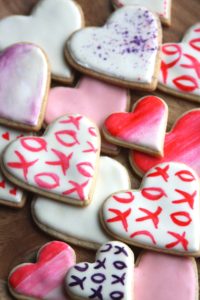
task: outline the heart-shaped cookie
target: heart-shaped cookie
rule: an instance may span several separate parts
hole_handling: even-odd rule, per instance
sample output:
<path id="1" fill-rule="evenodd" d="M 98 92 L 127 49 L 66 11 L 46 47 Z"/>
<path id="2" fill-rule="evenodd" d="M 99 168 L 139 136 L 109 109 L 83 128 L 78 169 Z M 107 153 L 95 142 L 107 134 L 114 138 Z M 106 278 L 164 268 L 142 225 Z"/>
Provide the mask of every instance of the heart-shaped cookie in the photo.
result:
<path id="1" fill-rule="evenodd" d="M 67 273 L 70 268 L 74 265 L 76 260 L 74 250 L 68 245 L 62 242 L 57 241 L 53 241 L 46 244 L 39 250 L 36 263 L 25 263 L 14 268 L 11 272 L 8 280 L 9 288 L 14 297 L 18 299 L 25 299 L 62 300 L 66 300 L 70 298 L 66 296 L 64 290 L 64 280 Z"/>
<path id="2" fill-rule="evenodd" d="M 200 37 L 200 24 L 197 24 L 188 30 L 186 34 L 181 43 L 171 43 L 163 44 L 162 49 L 162 58 L 161 69 L 159 77 L 159 82 L 158 87 L 165 92 L 179 96 L 188 100 L 192 100 L 200 102 Z"/>
<path id="3" fill-rule="evenodd" d="M 45 53 L 40 48 L 35 45 L 26 43 L 20 43 L 11 46 L 0 53 L 0 83 L 1 81 L 0 90 L 0 123 L 4 125 L 27 130 L 38 131 L 42 126 L 46 106 L 48 89 L 49 89 L 50 79 L 49 68 Z"/>
<path id="4" fill-rule="evenodd" d="M 146 96 L 136 102 L 131 113 L 113 113 L 105 120 L 103 128 L 103 132 L 107 140 L 118 145 L 129 148 L 134 149 L 154 155 L 158 156 L 163 155 L 163 146 L 167 123 L 168 113 L 168 108 L 165 102 L 161 99 L 155 96 Z"/>
<path id="5" fill-rule="evenodd" d="M 153 299 L 162 300 L 175 300 L 179 299 L 184 300 L 198 300 L 198 278 L 196 262 L 193 258 L 181 257 L 151 252 L 146 251 L 140 256 L 136 262 L 135 273 L 134 272 L 135 280 L 135 300 L 155 300 Z"/>
<path id="6" fill-rule="evenodd" d="M 11 45 L 11 44 L 23 41 L 35 43 L 45 50 L 48 56 L 52 69 L 52 74 L 55 79 L 63 81 L 67 83 L 73 83 L 73 72 L 64 59 L 64 45 L 69 36 L 75 31 L 83 27 L 84 24 L 82 11 L 75 1 L 71 0 L 41 0 L 35 7 L 31 16 L 10 16 L 5 18 L 0 21 L 0 50 Z"/>
<path id="7" fill-rule="evenodd" d="M 47 197 L 57 200 L 78 205 L 87 205 L 92 199 L 98 164 L 100 148 L 100 141 L 99 132 L 97 128 L 90 120 L 83 116 L 82 115 L 66 115 L 53 122 L 47 129 L 43 137 L 39 137 L 31 136 L 23 137 L 11 143 L 4 151 L 2 161 L 2 169 L 7 178 L 14 183 L 26 189 Z"/>
<path id="8" fill-rule="evenodd" d="M 176 122 L 170 132 L 166 134 L 165 138 L 164 149 L 164 156 L 161 158 L 157 158 L 140 152 L 134 151 L 130 151 L 130 162 L 132 167 L 137 174 L 141 176 L 154 166 L 161 163 L 172 161 L 176 162 L 176 161 L 184 163 L 194 169 L 200 178 L 200 163 L 199 159 L 200 153 L 200 138 L 199 134 L 200 128 L 200 109 L 196 109 L 188 112 L 182 116 Z"/>
<path id="9" fill-rule="evenodd" d="M 181 255 L 200 256 L 199 217 L 200 219 L 199 180 L 195 172 L 185 164 L 169 162 L 158 165 L 150 170 L 143 179 L 141 186 L 139 190 L 132 190 L 116 193 L 109 197 L 104 203 L 101 214 L 102 223 L 107 231 L 116 238 L 125 241 L 129 244 L 160 251 Z"/>
<path id="10" fill-rule="evenodd" d="M 79 82 L 77 87 L 75 88 L 56 87 L 51 89 L 49 94 L 48 99 L 47 107 L 45 117 L 45 123 L 48 124 L 55 120 L 55 118 L 59 117 L 66 113 L 78 113 L 86 116 L 95 122 L 96 125 L 101 129 L 101 128 L 106 117 L 110 114 L 114 112 L 126 112 L 129 108 L 129 102 L 130 96 L 128 90 L 107 84 L 101 81 L 88 77 L 83 77 Z M 110 144 L 103 139 L 101 146 L 102 151 L 111 154 L 118 154 L 119 150 L 117 146 Z"/>
<path id="11" fill-rule="evenodd" d="M 108 300 L 112 299 L 125 300 L 132 300 L 134 291 L 133 284 L 134 255 L 130 248 L 121 242 L 113 241 L 105 244 L 98 250 L 96 257 L 95 263 L 89 263 L 85 262 L 77 264 L 70 269 L 66 277 L 66 288 L 69 294 L 72 295 L 73 299 L 95 299 Z"/>
<path id="12" fill-rule="evenodd" d="M 3 175 L 0 170 L 0 204 L 3 204 L 8 206 L 17 207 L 22 207 L 25 203 L 26 197 L 24 192 L 19 188 L 8 181 Z M 0 155 L 1 155 L 3 151 L 8 144 L 15 139 L 20 137 L 24 135 L 24 133 L 2 126 L 0 126 Z"/>
<path id="13" fill-rule="evenodd" d="M 73 206 L 60 203 L 43 198 L 37 198 L 32 205 L 32 214 L 35 222 L 42 230 L 54 236 L 71 243 L 93 249 L 98 249 L 103 244 L 110 240 L 105 232 L 101 228 L 99 220 L 99 211 L 105 199 L 113 193 L 130 188 L 130 179 L 127 170 L 117 161 L 108 157 L 100 157 L 99 166 L 99 171 L 95 188 L 93 201 L 86 207 L 81 209 Z"/>
<path id="14" fill-rule="evenodd" d="M 160 56 L 161 30 L 158 18 L 151 12 L 145 8 L 133 7 L 124 7 L 114 12 L 103 27 L 99 28 L 89 27 L 76 32 L 68 39 L 66 50 L 66 56 L 69 62 L 73 67 L 82 72 L 120 86 L 146 90 L 153 90 L 157 87 L 157 82 L 160 65 Z"/>
<path id="15" fill-rule="evenodd" d="M 149 10 L 153 11 L 158 14 L 163 24 L 169 26 L 171 22 L 171 0 L 128 0 L 112 0 L 114 7 L 118 8 L 122 7 L 126 5 L 135 5 L 144 6 L 148 8 Z"/>

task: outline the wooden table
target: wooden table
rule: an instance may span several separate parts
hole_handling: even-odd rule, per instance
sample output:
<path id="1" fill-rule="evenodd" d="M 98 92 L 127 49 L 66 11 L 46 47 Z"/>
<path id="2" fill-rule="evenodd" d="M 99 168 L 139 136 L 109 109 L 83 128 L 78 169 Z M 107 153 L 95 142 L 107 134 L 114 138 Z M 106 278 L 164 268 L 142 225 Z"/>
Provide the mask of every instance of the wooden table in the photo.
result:
<path id="1" fill-rule="evenodd" d="M 36 249 L 51 239 L 36 227 L 32 220 L 30 210 L 31 197 L 23 209 L 17 210 L 1 206 L 0 212 L 0 300 L 12 299 L 7 292 L 5 283 L 9 272 L 16 264 L 26 261 L 34 255 Z M 179 42 L 187 28 L 195 23 L 200 21 L 200 0 L 173 0 L 172 27 L 164 29 L 164 42 Z M 112 11 L 112 7 L 109 0 L 76 0 L 82 6 L 85 16 L 87 25 L 102 25 Z M 183 113 L 192 108 L 198 107 L 198 104 L 187 102 L 181 99 L 161 93 L 156 91 L 154 94 L 163 97 L 169 106 L 169 115 L 168 130 L 178 117 Z M 29 14 L 32 8 L 39 0 L 0 0 L 0 18 L 13 14 Z M 78 260 L 85 260 L 92 261 L 94 257 L 94 253 L 90 251 L 74 247 L 77 252 Z M 129 168 L 128 157 L 126 150 L 117 157 Z M 132 186 L 135 188 L 139 187 L 140 179 L 130 170 L 132 178 Z M 145 95 L 145 93 L 137 92 L 132 92 L 132 101 L 134 102 L 140 97 Z M 133 250 L 138 254 L 138 249 Z"/>

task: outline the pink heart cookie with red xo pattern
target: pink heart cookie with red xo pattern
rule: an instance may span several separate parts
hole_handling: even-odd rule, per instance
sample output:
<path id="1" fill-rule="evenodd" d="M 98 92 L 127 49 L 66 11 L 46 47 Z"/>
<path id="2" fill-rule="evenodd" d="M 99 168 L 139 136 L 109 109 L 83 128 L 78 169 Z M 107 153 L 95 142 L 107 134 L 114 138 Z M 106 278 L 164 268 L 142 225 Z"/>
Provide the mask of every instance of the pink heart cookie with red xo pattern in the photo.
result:
<path id="1" fill-rule="evenodd" d="M 177 120 L 170 132 L 166 134 L 165 138 L 164 149 L 164 156 L 161 158 L 157 158 L 140 152 L 134 151 L 130 151 L 130 161 L 131 165 L 136 173 L 141 176 L 154 166 L 161 163 L 172 161 L 177 162 L 175 161 L 181 162 L 186 164 L 195 170 L 200 178 L 200 163 L 199 159 L 200 153 L 200 134 L 199 136 L 200 128 L 200 109 L 196 109 L 190 111 L 186 113 Z"/>
<path id="2" fill-rule="evenodd" d="M 64 282 L 65 277 L 69 269 L 74 265 L 76 260 L 74 250 L 70 246 L 63 242 L 58 241 L 54 241 L 48 243 L 41 248 L 38 253 L 37 262 L 35 263 L 25 263 L 14 268 L 11 272 L 8 280 L 9 288 L 14 297 L 22 299 L 34 299 L 57 300 L 65 300 L 70 299 L 66 295 L 63 288 Z"/>
<path id="3" fill-rule="evenodd" d="M 83 77 L 79 82 L 77 87 L 75 88 L 56 87 L 51 89 L 48 98 L 48 102 L 45 117 L 45 123 L 49 124 L 57 118 L 61 116 L 66 113 L 70 114 L 77 113 L 87 116 L 90 119 L 94 121 L 100 130 L 106 117 L 110 114 L 114 112 L 126 112 L 129 108 L 129 98 L 130 96 L 128 90 L 107 84 L 98 80 L 88 77 Z M 115 145 L 110 144 L 103 139 L 101 146 L 102 151 L 111 154 L 118 154 L 119 148 Z"/>
<path id="4" fill-rule="evenodd" d="M 143 252 L 136 262 L 135 273 L 135 300 L 151 300 L 155 299 L 160 300 L 175 300 L 179 299 L 184 300 L 194 300 L 198 299 L 198 278 L 196 262 L 193 258 L 181 257 L 157 253 L 151 252 Z"/>
<path id="5" fill-rule="evenodd" d="M 163 100 L 155 96 L 146 96 L 135 103 L 132 113 L 114 113 L 107 118 L 104 123 L 103 131 L 105 136 L 109 141 L 128 148 L 139 150 L 143 152 L 151 153 L 153 155 L 163 155 L 163 147 L 166 128 L 167 124 L 168 110 L 167 106 Z"/>
<path id="6" fill-rule="evenodd" d="M 162 58 L 161 69 L 159 77 L 159 82 L 158 87 L 165 92 L 179 96 L 189 100 L 200 102 L 200 22 L 189 29 L 181 43 L 171 43 L 163 44 L 162 49 Z"/>
<path id="7" fill-rule="evenodd" d="M 170 162 L 158 165 L 150 170 L 143 179 L 140 189 L 124 191 L 111 195 L 104 203 L 101 214 L 103 225 L 107 232 L 117 239 L 122 240 L 129 244 L 152 249 L 156 251 L 167 252 L 179 255 L 200 256 L 200 237 L 199 233 L 200 227 L 199 221 L 200 217 L 200 203 L 199 198 L 200 194 L 199 181 L 198 177 L 194 171 L 186 165 L 179 163 Z"/>
<path id="8" fill-rule="evenodd" d="M 93 189 L 96 177 L 100 148 L 100 140 L 98 128 L 88 119 L 80 115 L 65 115 L 54 122 L 48 127 L 43 137 L 28 136 L 20 138 L 8 145 L 4 152 L 2 160 L 2 169 L 5 175 L 13 182 L 29 190 L 56 200 L 78 205 L 87 205 L 91 200 L 93 196 Z"/>

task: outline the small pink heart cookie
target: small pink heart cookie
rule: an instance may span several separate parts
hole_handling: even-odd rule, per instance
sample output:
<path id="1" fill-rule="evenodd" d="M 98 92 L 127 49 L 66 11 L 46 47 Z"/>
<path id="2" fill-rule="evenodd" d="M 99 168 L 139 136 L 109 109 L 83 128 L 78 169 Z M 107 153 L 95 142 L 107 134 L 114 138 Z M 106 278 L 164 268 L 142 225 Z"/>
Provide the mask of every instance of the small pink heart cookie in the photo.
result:
<path id="1" fill-rule="evenodd" d="M 44 137 L 29 136 L 20 138 L 8 145 L 3 154 L 2 165 L 2 169 L 5 175 L 14 183 L 26 189 L 47 197 L 60 201 L 78 205 L 87 205 L 92 199 L 98 164 L 100 148 L 100 140 L 98 128 L 90 120 L 83 116 L 82 115 L 66 115 L 53 122 L 46 130 Z"/>
<path id="2" fill-rule="evenodd" d="M 128 246 L 120 242 L 114 241 L 105 244 L 98 250 L 95 263 L 89 263 L 85 262 L 77 264 L 70 269 L 66 277 L 66 288 L 69 294 L 75 299 L 90 299 L 113 300 L 117 299 L 120 300 L 132 300 L 134 291 L 133 287 L 134 267 L 134 254 Z"/>
<path id="3" fill-rule="evenodd" d="M 189 29 L 186 34 L 181 43 L 171 43 L 163 44 L 162 49 L 162 58 L 161 69 L 159 77 L 159 83 L 158 87 L 162 90 L 170 94 L 173 94 L 192 101 L 200 102 L 200 37 L 200 22 Z"/>
<path id="4" fill-rule="evenodd" d="M 136 102 L 131 113 L 113 113 L 105 120 L 103 128 L 103 132 L 107 140 L 118 145 L 129 148 L 138 150 L 142 152 L 146 152 L 157 156 L 163 155 L 163 146 L 167 123 L 168 113 L 168 108 L 165 102 L 161 99 L 155 96 L 146 96 Z"/>
<path id="5" fill-rule="evenodd" d="M 138 5 L 146 7 L 150 10 L 153 11 L 158 14 L 163 24 L 169 26 L 171 23 L 171 0 L 128 0 L 112 0 L 113 4 L 117 9 L 126 5 Z"/>
<path id="6" fill-rule="evenodd" d="M 136 262 L 135 273 L 135 300 L 155 300 L 153 299 L 161 300 L 175 300 L 179 299 L 184 300 L 198 300 L 198 276 L 196 263 L 193 258 L 181 257 L 151 252 L 145 252 L 141 254 Z"/>
<path id="7" fill-rule="evenodd" d="M 107 232 L 116 238 L 125 241 L 129 244 L 151 249 L 158 251 L 168 252 L 179 255 L 200 256 L 200 250 L 199 222 L 200 214 L 199 187 L 199 180 L 195 172 L 185 164 L 168 162 L 158 165 L 150 170 L 143 179 L 141 186 L 139 190 L 132 190 L 116 193 L 109 197 L 104 203 L 101 214 L 102 223 Z"/>
<path id="8" fill-rule="evenodd" d="M 74 251 L 70 246 L 62 242 L 58 241 L 54 241 L 46 244 L 39 250 L 36 263 L 25 263 L 14 268 L 11 272 L 9 276 L 8 282 L 9 288 L 13 296 L 19 299 L 26 299 L 57 300 L 66 300 L 71 298 L 67 297 L 64 291 L 64 280 L 66 275 L 68 271 L 75 263 L 76 259 Z"/>
<path id="9" fill-rule="evenodd" d="M 160 67 L 161 26 L 158 19 L 154 14 L 143 7 L 125 6 L 112 14 L 104 26 L 100 28 L 90 27 L 77 31 L 68 39 L 66 46 L 66 57 L 70 64 L 79 71 L 83 73 L 103 80 L 119 86 L 123 86 L 129 88 L 139 89 L 151 91 L 156 89 Z"/>
<path id="10" fill-rule="evenodd" d="M 49 124 L 57 118 L 61 116 L 66 113 L 78 113 L 86 116 L 95 122 L 96 125 L 101 129 L 101 128 L 106 117 L 110 114 L 114 112 L 126 112 L 129 108 L 129 100 L 130 96 L 128 90 L 107 84 L 101 81 L 88 77 L 83 77 L 79 82 L 77 88 L 70 88 L 60 87 L 52 88 L 49 93 L 47 107 L 45 115 L 45 123 Z M 101 147 L 102 151 L 111 154 L 118 154 L 119 150 L 117 146 L 110 144 L 103 139 Z"/>

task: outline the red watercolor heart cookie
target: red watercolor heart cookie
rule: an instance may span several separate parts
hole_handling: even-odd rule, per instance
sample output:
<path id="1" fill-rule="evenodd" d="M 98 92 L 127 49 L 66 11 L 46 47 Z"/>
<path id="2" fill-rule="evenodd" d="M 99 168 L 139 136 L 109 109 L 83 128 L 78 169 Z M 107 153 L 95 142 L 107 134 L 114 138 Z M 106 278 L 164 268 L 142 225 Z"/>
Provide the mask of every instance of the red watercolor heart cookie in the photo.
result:
<path id="1" fill-rule="evenodd" d="M 23 137 L 13 142 L 4 150 L 2 161 L 2 169 L 5 175 L 13 182 L 26 189 L 56 200 L 78 205 L 86 205 L 91 201 L 93 194 L 93 188 L 95 183 L 100 149 L 100 141 L 99 132 L 96 126 L 88 119 L 80 115 L 65 115 L 54 122 L 47 128 L 44 137 L 37 137 L 33 136 Z"/>
<path id="2" fill-rule="evenodd" d="M 198 278 L 196 262 L 193 258 L 181 257 L 151 252 L 144 252 L 140 256 L 136 262 L 135 273 L 135 299 L 138 300 L 183 300 L 198 300 Z"/>
<path id="3" fill-rule="evenodd" d="M 199 233 L 200 227 L 199 223 L 200 215 L 200 198 L 199 180 L 195 172 L 185 164 L 169 162 L 158 165 L 150 170 L 143 179 L 141 186 L 139 190 L 132 190 L 116 193 L 109 197 L 105 202 L 102 209 L 101 216 L 102 223 L 107 232 L 116 238 L 124 241 L 129 244 L 152 249 L 156 251 L 167 252 L 180 255 L 200 256 L 200 237 Z"/>
<path id="4" fill-rule="evenodd" d="M 158 156 L 163 155 L 163 147 L 166 128 L 167 124 L 168 110 L 167 106 L 163 100 L 155 96 L 146 96 L 135 103 L 132 113 L 114 113 L 109 116 L 104 123 L 103 132 L 108 141 L 128 148 L 135 149 L 140 151 L 149 153 Z"/>
<path id="5" fill-rule="evenodd" d="M 162 90 L 170 94 L 173 94 L 189 100 L 200 102 L 200 22 L 189 29 L 181 43 L 171 43 L 163 44 L 162 49 L 162 58 L 161 69 L 159 77 L 159 83 L 158 87 Z"/>
<path id="6" fill-rule="evenodd" d="M 154 166 L 161 163 L 172 161 L 177 162 L 175 161 L 181 162 L 186 164 L 195 170 L 200 178 L 200 163 L 199 159 L 200 153 L 200 134 L 199 136 L 200 128 L 200 109 L 196 109 L 188 112 L 178 119 L 170 132 L 166 134 L 164 146 L 164 156 L 161 158 L 156 158 L 146 154 L 140 152 L 134 151 L 130 151 L 130 162 L 132 167 L 137 174 L 141 176 Z"/>
<path id="7" fill-rule="evenodd" d="M 63 242 L 53 241 L 45 245 L 39 250 L 37 259 L 37 263 L 25 263 L 14 268 L 11 272 L 8 280 L 9 288 L 14 297 L 18 299 L 25 299 L 66 300 L 70 298 L 65 295 L 63 286 L 65 277 L 69 269 L 74 265 L 76 260 L 74 250 L 70 246 Z"/>

